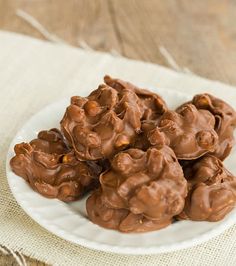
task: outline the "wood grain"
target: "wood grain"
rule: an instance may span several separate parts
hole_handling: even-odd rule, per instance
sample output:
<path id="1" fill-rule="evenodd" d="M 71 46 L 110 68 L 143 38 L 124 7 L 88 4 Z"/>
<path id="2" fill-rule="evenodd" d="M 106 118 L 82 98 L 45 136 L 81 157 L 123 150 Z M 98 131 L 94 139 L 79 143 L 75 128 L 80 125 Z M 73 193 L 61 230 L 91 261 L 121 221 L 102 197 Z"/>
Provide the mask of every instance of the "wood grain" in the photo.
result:
<path id="1" fill-rule="evenodd" d="M 110 52 L 114 50 L 127 57 L 157 63 L 169 67 L 167 60 L 160 52 L 159 48 L 163 46 L 172 56 L 181 68 L 186 67 L 196 74 L 235 85 L 236 81 L 236 26 L 235 22 L 236 12 L 236 0 L 211 0 L 199 1 L 177 0 L 95 0 L 36 0 L 32 1 L 24 0 L 0 0 L 0 29 L 26 34 L 38 38 L 44 39 L 43 35 L 16 14 L 17 9 L 25 11 L 39 21 L 49 31 L 72 45 L 79 46 L 83 40 L 93 49 Z M 8 257 L 0 256 L 0 265 L 14 265 Z M 28 265 L 45 265 L 33 261 L 28 259 Z"/>
<path id="2" fill-rule="evenodd" d="M 232 0 L 208 0 L 204 1 L 170 0 L 163 1 L 153 0 L 66 0 L 37 0 L 33 1 L 21 0 L 0 0 L 0 28 L 25 34 L 44 39 L 40 33 L 21 18 L 16 15 L 16 10 L 20 8 L 34 17 L 51 32 L 72 45 L 79 46 L 82 39 L 95 50 L 109 51 L 114 50 L 127 57 L 157 63 L 168 66 L 168 61 L 160 54 L 159 47 L 164 46 L 180 66 L 189 68 L 193 72 L 203 76 L 236 85 L 236 28 L 235 24 L 236 10 L 236 2 Z"/>

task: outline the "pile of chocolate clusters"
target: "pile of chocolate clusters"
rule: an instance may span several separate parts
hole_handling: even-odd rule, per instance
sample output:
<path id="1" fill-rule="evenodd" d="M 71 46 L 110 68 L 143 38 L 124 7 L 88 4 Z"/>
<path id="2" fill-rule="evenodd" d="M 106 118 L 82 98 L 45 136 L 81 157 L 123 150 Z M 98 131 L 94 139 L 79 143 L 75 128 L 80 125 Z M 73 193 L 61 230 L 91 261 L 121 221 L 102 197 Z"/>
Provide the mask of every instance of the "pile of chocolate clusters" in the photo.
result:
<path id="1" fill-rule="evenodd" d="M 106 228 L 115 229 L 124 232 L 142 232 L 161 229 L 177 220 L 187 219 L 197 221 L 217 221 L 223 219 L 226 214 L 232 210 L 236 201 L 236 178 L 229 171 L 224 168 L 222 161 L 229 155 L 234 142 L 233 131 L 236 126 L 236 112 L 224 101 L 208 94 L 196 95 L 191 102 L 184 103 L 174 111 L 169 109 L 164 101 L 159 95 L 121 80 L 105 76 L 104 83 L 100 86 L 87 97 L 73 96 L 61 122 L 61 131 L 54 129 L 39 132 L 38 137 L 29 143 L 22 143 L 15 146 L 15 154 L 10 163 L 13 171 L 18 175 L 24 178 L 34 190 L 49 198 L 57 198 L 66 202 L 78 200 L 87 192 L 91 192 L 86 204 L 89 219 L 94 223 Z"/>

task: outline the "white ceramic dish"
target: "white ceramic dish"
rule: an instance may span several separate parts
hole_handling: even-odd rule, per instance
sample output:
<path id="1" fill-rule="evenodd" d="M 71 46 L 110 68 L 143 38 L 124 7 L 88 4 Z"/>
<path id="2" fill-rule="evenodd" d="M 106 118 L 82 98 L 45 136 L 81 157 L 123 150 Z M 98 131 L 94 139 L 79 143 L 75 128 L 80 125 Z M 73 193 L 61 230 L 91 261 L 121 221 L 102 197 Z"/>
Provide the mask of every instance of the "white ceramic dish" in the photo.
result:
<path id="1" fill-rule="evenodd" d="M 87 218 L 85 208 L 85 200 L 67 204 L 58 200 L 45 198 L 33 191 L 23 179 L 15 175 L 11 170 L 9 166 L 9 161 L 14 154 L 13 150 L 14 144 L 24 141 L 28 141 L 36 137 L 39 130 L 55 127 L 59 127 L 59 122 L 62 117 L 66 107 L 69 103 L 69 99 L 51 104 L 43 109 L 29 120 L 16 135 L 11 144 L 7 156 L 7 160 L 6 167 L 9 184 L 13 194 L 16 199 L 25 212 L 39 224 L 52 233 L 64 239 L 83 246 L 102 251 L 136 255 L 143 254 L 151 254 L 169 252 L 193 246 L 201 243 L 213 237 L 218 235 L 236 222 L 236 207 L 224 220 L 215 223 L 205 222 L 182 221 L 177 222 L 162 230 L 147 233 L 135 234 L 126 234 L 115 231 L 102 228 L 90 222 Z M 191 95 L 187 95 L 170 90 L 158 89 L 155 91 L 164 97 L 170 108 L 174 108 L 186 101 L 191 99 Z M 234 173 L 236 173 L 236 152 L 234 149 L 225 164 Z"/>

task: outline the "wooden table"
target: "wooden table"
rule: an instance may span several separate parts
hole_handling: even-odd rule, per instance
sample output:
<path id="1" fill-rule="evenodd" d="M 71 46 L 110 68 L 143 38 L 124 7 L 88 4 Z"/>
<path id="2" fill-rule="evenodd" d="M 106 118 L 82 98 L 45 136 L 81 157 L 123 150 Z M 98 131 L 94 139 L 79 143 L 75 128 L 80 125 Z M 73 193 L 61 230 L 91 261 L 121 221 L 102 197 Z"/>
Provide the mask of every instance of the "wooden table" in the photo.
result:
<path id="1" fill-rule="evenodd" d="M 173 0 L 88 0 L 39 0 L 35 1 L 21 0 L 0 0 L 0 29 L 26 34 L 37 38 L 46 39 L 43 35 L 20 16 L 22 10 L 33 17 L 43 25 L 49 32 L 54 34 L 64 41 L 76 46 L 87 45 L 93 49 L 102 51 L 115 52 L 127 57 L 156 63 L 166 66 L 170 66 L 170 60 L 161 52 L 164 48 L 181 69 L 186 68 L 198 75 L 236 85 L 236 26 L 235 22 L 236 12 L 236 0 L 207 0 L 203 1 Z M 10 257 L 0 256 L 0 265 L 15 265 Z M 45 264 L 32 260 L 27 260 L 28 265 L 45 265 Z"/>

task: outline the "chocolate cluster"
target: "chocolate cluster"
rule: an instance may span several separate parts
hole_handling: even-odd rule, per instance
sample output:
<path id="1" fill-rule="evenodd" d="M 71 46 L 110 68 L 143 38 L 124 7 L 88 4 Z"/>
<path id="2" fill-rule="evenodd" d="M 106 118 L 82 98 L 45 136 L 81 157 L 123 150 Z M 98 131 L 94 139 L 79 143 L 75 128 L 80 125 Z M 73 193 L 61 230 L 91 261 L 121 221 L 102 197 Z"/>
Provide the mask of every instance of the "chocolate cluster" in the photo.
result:
<path id="1" fill-rule="evenodd" d="M 178 216 L 179 219 L 187 219 L 199 221 L 218 221 L 224 218 L 227 213 L 233 209 L 236 201 L 236 179 L 223 165 L 221 160 L 212 155 L 206 155 L 201 158 L 192 162 L 183 168 L 185 176 L 188 182 L 188 195 L 185 202 L 184 210 Z"/>
<path id="2" fill-rule="evenodd" d="M 100 175 L 100 189 L 91 195 L 87 201 L 87 209 L 88 215 L 91 221 L 104 227 L 115 229 L 125 232 L 140 232 L 160 229 L 170 224 L 174 216 L 180 213 L 183 209 L 187 192 L 187 183 L 184 177 L 182 169 L 172 149 L 167 146 L 161 147 L 150 147 L 146 152 L 139 149 L 131 149 L 118 153 L 111 161 L 111 169 Z"/>
<path id="3" fill-rule="evenodd" d="M 73 150 L 69 150 L 66 145 L 60 132 L 54 128 L 48 131 L 43 131 L 38 134 L 38 138 L 28 143 L 21 143 L 16 145 L 14 149 L 16 154 L 11 160 L 10 163 L 11 167 L 16 174 L 24 178 L 34 190 L 46 197 L 53 198 L 57 198 L 63 201 L 67 202 L 75 200 L 82 197 L 86 191 L 96 188 L 98 185 L 98 177 L 101 172 L 102 168 L 94 162 L 82 162 L 77 160 Z"/>
<path id="4" fill-rule="evenodd" d="M 27 181 L 33 189 L 47 197 L 60 199 L 66 202 L 79 199 L 87 192 L 91 192 L 86 203 L 88 218 L 94 223 L 106 228 L 114 229 L 123 232 L 143 232 L 155 230 L 165 227 L 177 220 L 186 219 L 200 221 L 217 221 L 223 219 L 226 214 L 232 210 L 236 202 L 236 179 L 223 165 L 222 161 L 229 155 L 234 143 L 233 132 L 236 126 L 236 113 L 232 107 L 222 100 L 208 94 L 196 95 L 190 102 L 184 103 L 175 110 L 170 110 L 162 98 L 157 94 L 145 89 L 141 89 L 131 83 L 105 76 L 104 83 L 86 97 L 73 96 L 61 121 L 61 132 L 56 129 L 40 132 L 37 138 L 28 143 L 22 143 L 15 146 L 15 154 L 10 163 L 13 171 Z"/>
<path id="5" fill-rule="evenodd" d="M 156 94 L 145 90 L 139 89 L 129 83 L 119 81 L 106 76 L 105 79 L 106 84 L 100 85 L 98 89 L 94 91 L 87 97 L 75 96 L 71 98 L 71 104 L 67 109 L 61 123 L 62 130 L 70 146 L 74 148 L 78 160 L 96 160 L 110 158 L 120 151 L 132 146 L 137 136 L 141 129 L 141 121 L 149 117 L 159 117 L 166 109 L 166 103 Z"/>
<path id="6" fill-rule="evenodd" d="M 232 107 L 224 101 L 213 96 L 208 94 L 201 94 L 195 96 L 192 101 L 192 104 L 194 104 L 198 110 L 208 110 L 215 118 L 215 124 L 214 128 L 217 133 L 218 137 L 218 143 L 216 148 L 212 154 L 223 161 L 229 154 L 234 144 L 234 139 L 233 132 L 236 126 L 236 113 Z"/>
<path id="7" fill-rule="evenodd" d="M 199 110 L 192 104 L 186 104 L 174 111 L 168 110 L 156 121 L 145 121 L 143 124 L 144 137 L 146 137 L 150 145 L 167 145 L 171 147 L 175 153 L 178 159 L 187 160 L 192 160 L 200 157 L 209 152 L 214 152 L 218 144 L 218 136 L 214 128 L 215 122 L 214 116 L 208 110 Z"/>

